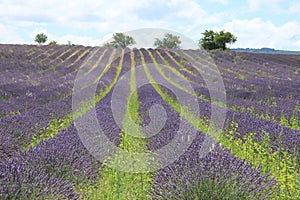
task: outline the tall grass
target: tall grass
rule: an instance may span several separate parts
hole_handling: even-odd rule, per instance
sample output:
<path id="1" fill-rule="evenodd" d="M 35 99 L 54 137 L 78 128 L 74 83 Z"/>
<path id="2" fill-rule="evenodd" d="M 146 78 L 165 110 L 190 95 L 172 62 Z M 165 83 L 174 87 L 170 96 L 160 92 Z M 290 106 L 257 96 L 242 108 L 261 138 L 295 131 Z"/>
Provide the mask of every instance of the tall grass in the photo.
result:
<path id="1" fill-rule="evenodd" d="M 277 182 L 275 191 L 274 192 L 274 199 L 300 199 L 300 184 L 299 163 L 297 159 L 296 155 L 290 154 L 282 148 L 282 132 L 280 135 L 279 141 L 279 145 L 278 149 L 274 150 L 271 147 L 269 134 L 267 132 L 263 132 L 260 140 L 258 140 L 255 133 L 251 133 L 244 137 L 243 138 L 239 137 L 239 133 L 237 132 L 238 124 L 233 120 L 231 123 L 231 130 L 227 133 L 221 135 L 220 142 L 223 147 L 227 148 L 238 157 L 245 160 L 250 163 L 255 167 L 261 167 L 264 174 L 268 172 L 275 178 Z"/>

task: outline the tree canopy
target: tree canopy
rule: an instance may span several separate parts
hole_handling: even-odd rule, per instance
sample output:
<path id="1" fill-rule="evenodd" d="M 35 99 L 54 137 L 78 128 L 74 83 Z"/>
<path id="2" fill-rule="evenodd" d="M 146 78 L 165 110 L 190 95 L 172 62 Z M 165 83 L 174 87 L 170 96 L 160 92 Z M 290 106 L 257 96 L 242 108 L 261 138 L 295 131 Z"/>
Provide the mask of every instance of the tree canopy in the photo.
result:
<path id="1" fill-rule="evenodd" d="M 225 50 L 228 49 L 226 45 L 227 43 L 231 44 L 237 41 L 237 37 L 232 34 L 233 33 L 227 32 L 226 32 L 223 30 L 219 32 L 215 32 L 212 30 L 206 30 L 203 34 L 202 32 L 203 37 L 199 40 L 199 46 L 203 48 L 204 49 L 210 50 L 217 49 Z"/>
<path id="2" fill-rule="evenodd" d="M 180 36 L 178 36 L 168 33 L 166 33 L 164 38 L 162 39 L 155 38 L 154 46 L 158 48 L 167 49 L 176 49 L 180 48 L 181 41 L 180 40 Z"/>
<path id="3" fill-rule="evenodd" d="M 49 45 L 57 45 L 57 41 L 51 40 L 53 41 L 49 42 Z"/>
<path id="4" fill-rule="evenodd" d="M 40 45 L 46 42 L 47 40 L 47 35 L 44 34 L 44 33 L 40 33 L 36 35 L 35 38 L 35 42 L 36 42 Z"/>
<path id="5" fill-rule="evenodd" d="M 113 41 L 105 44 L 104 46 L 110 47 L 121 48 L 125 48 L 129 46 L 134 45 L 136 43 L 133 37 L 126 35 L 123 33 L 115 33 L 113 36 Z"/>

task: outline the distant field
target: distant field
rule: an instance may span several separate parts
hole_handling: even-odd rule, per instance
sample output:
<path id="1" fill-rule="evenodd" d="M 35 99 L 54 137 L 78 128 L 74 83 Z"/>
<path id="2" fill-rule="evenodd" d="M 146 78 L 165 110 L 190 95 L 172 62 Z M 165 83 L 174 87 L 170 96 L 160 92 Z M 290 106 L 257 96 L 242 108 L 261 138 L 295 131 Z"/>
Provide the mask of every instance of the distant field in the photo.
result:
<path id="1" fill-rule="evenodd" d="M 243 52 L 253 53 L 257 53 L 274 54 L 287 54 L 300 55 L 300 51 L 295 51 L 281 50 L 277 50 L 270 48 L 253 49 L 249 48 L 239 48 L 235 49 L 232 49 L 232 51 Z"/>
<path id="2" fill-rule="evenodd" d="M 210 51 L 209 54 L 219 70 L 211 69 L 206 58 L 201 50 L 187 50 L 171 51 L 159 49 L 121 49 L 60 45 L 37 46 L 33 45 L 0 45 L 0 199 L 300 199 L 300 59 L 299 55 L 283 54 L 261 54 L 226 51 Z M 123 172 L 111 168 L 92 156 L 80 138 L 74 121 L 86 115 L 94 107 L 100 126 L 109 140 L 126 152 L 137 153 L 145 152 L 150 153 L 162 148 L 174 139 L 179 132 L 181 123 L 186 123 L 190 128 L 187 132 L 195 131 L 195 137 L 186 151 L 173 162 L 155 171 L 140 173 Z M 75 80 L 81 69 L 89 81 L 97 83 L 94 102 L 82 102 L 82 106 L 75 116 L 72 110 L 72 99 Z M 128 88 L 134 95 L 128 99 L 127 109 L 122 120 L 123 127 L 119 127 L 114 118 L 112 107 L 113 92 L 117 83 L 129 72 L 130 76 Z M 213 137 L 209 133 L 210 121 L 213 105 L 217 109 L 226 109 L 225 123 L 219 136 L 214 139 L 217 143 L 205 157 L 199 157 L 200 150 L 206 137 Z M 150 107 L 160 104 L 165 110 L 167 118 L 163 127 L 156 135 L 145 138 L 133 137 L 130 133 L 144 134 L 142 127 L 149 125 L 151 121 Z M 180 101 L 169 88 L 157 82 L 158 78 L 149 68 L 155 69 L 160 78 L 177 88 L 180 94 L 194 99 L 200 109 L 199 116 L 195 117 L 187 105 L 183 108 L 179 108 Z M 225 91 L 210 91 L 203 76 L 212 78 L 219 72 L 223 79 Z M 137 87 L 139 70 L 152 82 L 141 87 Z M 211 93 L 226 94 L 226 102 L 211 101 Z M 195 94 L 183 85 L 176 83 L 172 77 L 185 80 L 194 88 Z M 117 151 L 107 162 L 118 163 L 119 155 Z M 129 115 L 141 128 L 134 130 L 128 119 Z M 75 93 L 85 94 L 88 89 L 83 87 Z M 200 72 L 194 67 L 193 62 L 203 66 Z M 145 158 L 145 169 L 153 164 Z M 104 67 L 100 74 L 96 70 L 98 66 Z M 155 122 L 164 121 L 158 117 Z"/>

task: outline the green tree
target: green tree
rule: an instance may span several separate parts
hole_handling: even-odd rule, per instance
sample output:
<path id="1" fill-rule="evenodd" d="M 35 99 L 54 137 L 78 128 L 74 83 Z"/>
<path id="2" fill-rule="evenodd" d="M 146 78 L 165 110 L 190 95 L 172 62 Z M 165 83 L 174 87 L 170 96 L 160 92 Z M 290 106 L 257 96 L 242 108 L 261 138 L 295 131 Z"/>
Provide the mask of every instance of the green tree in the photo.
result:
<path id="1" fill-rule="evenodd" d="M 108 43 L 104 44 L 104 46 L 109 47 L 121 48 L 125 48 L 132 45 L 136 44 L 136 43 L 133 37 L 126 35 L 123 33 L 115 33 L 113 36 L 113 41 Z"/>
<path id="2" fill-rule="evenodd" d="M 49 42 L 49 45 L 57 45 L 57 42 L 53 40 L 54 41 Z"/>
<path id="3" fill-rule="evenodd" d="M 232 34 L 233 33 L 223 31 L 219 31 L 221 32 L 217 33 L 214 39 L 215 42 L 218 47 L 218 48 L 223 50 L 227 49 L 226 45 L 227 43 L 231 44 L 237 41 L 237 37 Z"/>
<path id="4" fill-rule="evenodd" d="M 35 38 L 35 42 L 36 42 L 40 45 L 46 42 L 47 40 L 47 35 L 44 34 L 44 33 L 40 33 L 36 35 Z"/>
<path id="5" fill-rule="evenodd" d="M 233 33 L 227 32 L 226 32 L 223 30 L 219 32 L 215 32 L 212 30 L 206 30 L 203 34 L 202 32 L 203 37 L 199 40 L 199 46 L 207 50 L 219 49 L 224 50 L 228 49 L 226 45 L 227 43 L 231 44 L 237 41 L 237 37 L 232 34 Z"/>
<path id="6" fill-rule="evenodd" d="M 162 39 L 155 38 L 154 46 L 158 48 L 167 49 L 176 49 L 180 48 L 181 41 L 180 40 L 180 36 L 178 36 L 168 33 L 166 33 L 164 38 Z"/>
<path id="7" fill-rule="evenodd" d="M 212 30 L 206 30 L 203 34 L 202 32 L 203 37 L 200 39 L 199 44 L 202 48 L 208 50 L 217 49 L 217 47 L 214 41 L 214 40 L 216 33 Z"/>

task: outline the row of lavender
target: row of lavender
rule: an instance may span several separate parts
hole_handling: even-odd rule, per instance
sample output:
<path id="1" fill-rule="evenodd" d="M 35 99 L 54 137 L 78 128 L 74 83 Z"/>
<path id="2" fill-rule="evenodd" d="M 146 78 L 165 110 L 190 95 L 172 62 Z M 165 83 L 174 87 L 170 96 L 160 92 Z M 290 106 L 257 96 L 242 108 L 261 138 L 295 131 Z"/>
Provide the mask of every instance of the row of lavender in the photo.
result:
<path id="1" fill-rule="evenodd" d="M 5 162 L 3 176 L 9 173 L 13 176 L 7 176 L 6 182 L 12 181 L 12 187 L 2 189 L 6 192 L 2 194 L 12 195 L 18 188 L 23 187 L 22 184 L 32 182 L 32 185 L 25 186 L 32 189 L 43 188 L 45 183 L 52 186 L 46 191 L 32 192 L 33 194 L 49 194 L 49 192 L 58 195 L 63 194 L 70 198 L 79 198 L 71 185 L 79 185 L 86 180 L 97 176 L 97 169 L 101 165 L 92 158 L 84 148 L 78 137 L 75 128 L 72 126 L 66 130 L 62 131 L 59 135 L 37 146 L 33 149 L 20 155 L 15 155 Z M 170 191 L 173 186 L 180 183 L 175 177 L 171 182 L 169 177 L 175 174 L 179 177 L 185 176 L 190 180 L 192 174 L 188 175 L 188 172 L 183 173 L 187 166 L 193 166 L 193 174 L 200 170 L 199 177 L 211 166 L 215 166 L 214 170 L 206 172 L 205 176 L 209 177 L 229 175 L 234 172 L 241 174 L 245 173 L 250 175 L 238 179 L 249 180 L 259 180 L 255 186 L 249 190 L 255 190 L 266 189 L 274 183 L 266 178 L 261 178 L 258 172 L 229 153 L 219 149 L 208 157 L 202 160 L 197 158 L 197 151 L 199 150 L 204 134 L 199 132 L 197 138 L 198 138 L 184 156 L 179 159 L 176 163 L 158 172 L 157 178 L 156 195 L 161 195 L 162 190 L 168 198 L 170 194 L 165 193 L 168 189 Z M 161 134 L 150 142 L 150 149 L 154 149 L 158 148 L 163 144 L 167 144 L 176 130 L 177 122 L 175 113 L 161 99 L 151 86 L 139 89 L 139 95 L 142 105 L 149 105 L 141 109 L 141 113 L 145 113 L 151 104 L 156 103 L 164 105 L 170 114 L 169 120 Z M 114 122 L 110 109 L 110 94 L 96 105 L 98 117 L 105 131 L 113 142 L 119 136 L 120 130 Z M 23 128 L 33 127 L 34 123 L 30 123 L 29 117 L 35 116 L 35 110 L 30 113 L 26 111 L 28 118 L 23 118 L 19 121 L 10 121 L 8 117 L 3 123 L 4 131 L 3 135 L 9 135 L 24 130 L 24 132 L 19 139 L 26 138 L 26 134 L 30 135 L 33 129 L 27 130 Z M 247 129 L 253 131 L 260 124 L 262 130 L 271 125 L 263 120 L 258 120 L 250 126 L 245 125 Z M 210 107 L 208 103 L 203 102 L 199 100 L 199 104 L 204 112 L 203 116 L 209 116 Z M 112 80 L 114 76 L 114 69 L 112 68 L 101 80 L 108 82 Z M 8 132 L 6 126 L 9 122 L 15 125 L 21 122 L 26 122 L 22 126 L 14 128 L 14 131 Z M 125 55 L 122 74 L 129 70 L 130 57 Z M 245 120 L 252 122 L 253 118 L 243 113 L 237 113 L 236 118 Z M 62 110 L 62 115 L 57 117 L 63 117 L 66 113 L 70 112 L 70 99 L 64 103 L 69 107 L 67 110 Z M 208 89 L 200 88 L 196 83 L 195 88 L 205 94 Z M 44 115 L 45 110 L 41 108 L 40 114 L 35 121 L 39 123 L 38 118 Z M 223 166 L 228 170 L 218 174 L 221 170 L 217 167 Z M 18 172 L 22 172 L 26 171 L 29 175 L 24 177 Z M 60 101 L 50 109 L 54 109 L 61 105 Z M 240 163 L 240 168 L 235 168 L 233 163 Z M 3 149 L 6 149 L 12 145 L 7 143 L 5 148 L 3 143 Z M 26 193 L 20 193 L 20 198 L 24 195 L 31 195 Z M 274 128 L 274 122 L 271 126 L 270 133 Z M 227 116 L 233 116 L 233 113 L 229 112 Z M 206 165 L 197 165 L 201 162 Z M 281 129 L 280 124 L 276 129 Z M 285 141 L 289 142 L 289 136 Z M 62 167 L 59 163 L 65 163 Z M 138 58 L 135 63 L 139 64 Z M 241 120 L 238 124 L 243 124 Z M 151 63 L 151 60 L 145 60 Z M 70 140 L 70 146 L 67 145 Z M 33 177 L 39 177 L 34 180 Z M 147 53 L 143 50 L 144 55 Z M 159 56 L 156 55 L 157 61 Z M 243 126 L 240 131 L 244 130 Z M 143 117 L 147 119 L 147 115 Z M 44 182 L 40 180 L 48 180 Z M 266 185 L 262 184 L 266 181 Z M 243 188 L 247 188 L 246 184 Z M 155 53 L 158 51 L 151 51 Z"/>

